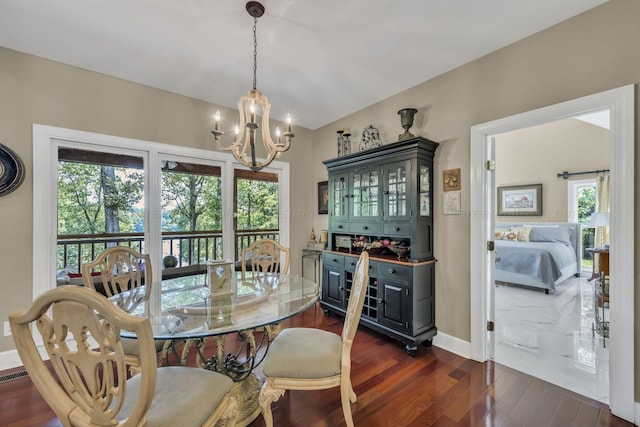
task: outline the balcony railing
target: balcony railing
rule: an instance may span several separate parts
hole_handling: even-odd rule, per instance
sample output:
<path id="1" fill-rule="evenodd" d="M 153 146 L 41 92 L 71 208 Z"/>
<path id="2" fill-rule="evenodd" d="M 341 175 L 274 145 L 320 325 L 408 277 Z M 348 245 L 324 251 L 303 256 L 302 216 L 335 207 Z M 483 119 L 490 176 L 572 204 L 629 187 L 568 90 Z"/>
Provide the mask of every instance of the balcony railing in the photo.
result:
<path id="1" fill-rule="evenodd" d="M 104 234 L 81 235 L 59 235 L 57 242 L 57 270 L 68 269 L 79 273 L 82 263 L 91 261 L 100 253 L 109 247 L 117 245 L 127 246 L 139 252 L 146 252 L 144 244 L 144 233 L 102 233 Z M 166 232 L 162 234 L 163 256 L 172 255 L 177 258 L 177 267 L 182 267 L 199 264 L 204 264 L 209 260 L 222 259 L 222 231 L 214 231 L 178 232 Z M 279 230 L 244 230 L 235 233 L 235 260 L 239 260 L 242 248 L 248 246 L 256 240 L 266 238 L 279 241 Z"/>

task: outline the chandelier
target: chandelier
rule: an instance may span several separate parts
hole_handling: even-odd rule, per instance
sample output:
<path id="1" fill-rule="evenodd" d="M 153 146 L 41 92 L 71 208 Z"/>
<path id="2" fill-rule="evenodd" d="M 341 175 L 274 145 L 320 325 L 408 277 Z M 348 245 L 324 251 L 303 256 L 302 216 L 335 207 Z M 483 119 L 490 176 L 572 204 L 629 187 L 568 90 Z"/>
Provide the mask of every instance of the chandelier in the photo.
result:
<path id="1" fill-rule="evenodd" d="M 291 131 L 291 117 L 287 117 L 286 132 L 281 133 L 280 128 L 276 128 L 276 142 L 272 141 L 269 125 L 269 116 L 270 104 L 267 98 L 256 88 L 257 54 L 257 40 L 256 33 L 257 19 L 264 14 L 265 8 L 260 2 L 250 1 L 246 4 L 246 11 L 254 18 L 253 33 L 254 46 L 253 59 L 253 89 L 239 99 L 238 106 L 240 122 L 235 128 L 235 142 L 225 148 L 221 143 L 221 137 L 225 134 L 220 129 L 221 116 L 218 110 L 214 116 L 215 126 L 212 132 L 219 150 L 230 151 L 235 159 L 255 172 L 269 165 L 275 158 L 279 158 L 281 154 L 289 149 L 291 141 L 294 135 Z M 266 159 L 260 160 L 256 159 L 256 144 L 259 135 L 266 151 Z M 256 121 L 261 116 L 261 127 Z"/>

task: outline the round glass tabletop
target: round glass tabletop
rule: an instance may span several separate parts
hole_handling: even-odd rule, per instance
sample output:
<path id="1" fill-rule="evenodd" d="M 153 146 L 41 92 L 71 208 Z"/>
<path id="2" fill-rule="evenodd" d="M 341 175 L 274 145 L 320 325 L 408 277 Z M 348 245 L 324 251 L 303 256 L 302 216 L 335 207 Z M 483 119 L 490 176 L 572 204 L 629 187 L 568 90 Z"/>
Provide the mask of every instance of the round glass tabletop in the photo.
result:
<path id="1" fill-rule="evenodd" d="M 299 276 L 283 274 L 260 274 L 234 278 L 226 291 L 212 292 L 207 283 L 206 274 L 164 280 L 153 284 L 150 290 L 145 286 L 118 294 L 111 298 L 114 303 L 129 313 L 150 318 L 155 339 L 187 339 L 227 334 L 274 324 L 304 311 L 315 304 L 318 298 L 319 286 L 314 282 Z M 134 336 L 126 331 L 121 331 L 122 336 Z"/>

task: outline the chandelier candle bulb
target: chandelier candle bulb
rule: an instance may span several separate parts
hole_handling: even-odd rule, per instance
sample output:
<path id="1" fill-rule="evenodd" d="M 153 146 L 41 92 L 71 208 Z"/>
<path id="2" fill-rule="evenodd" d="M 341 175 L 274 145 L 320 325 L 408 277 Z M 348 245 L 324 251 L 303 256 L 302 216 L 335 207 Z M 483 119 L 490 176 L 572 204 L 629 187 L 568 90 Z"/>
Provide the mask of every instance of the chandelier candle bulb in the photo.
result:
<path id="1" fill-rule="evenodd" d="M 215 131 L 218 132 L 220 131 L 220 123 L 221 117 L 219 109 L 215 114 L 214 116 L 215 126 Z"/>

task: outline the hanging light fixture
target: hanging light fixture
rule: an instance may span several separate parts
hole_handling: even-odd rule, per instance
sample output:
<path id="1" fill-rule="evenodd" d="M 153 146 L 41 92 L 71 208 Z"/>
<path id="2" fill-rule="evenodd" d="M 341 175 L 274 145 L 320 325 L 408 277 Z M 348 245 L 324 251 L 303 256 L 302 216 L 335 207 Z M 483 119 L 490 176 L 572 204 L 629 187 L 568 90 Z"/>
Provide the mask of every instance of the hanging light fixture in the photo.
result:
<path id="1" fill-rule="evenodd" d="M 246 5 L 246 10 L 254 19 L 253 31 L 254 47 L 253 60 L 253 89 L 239 99 L 238 104 L 240 119 L 239 125 L 235 129 L 236 138 L 234 143 L 226 147 L 222 146 L 220 140 L 224 133 L 220 129 L 221 116 L 218 110 L 215 115 L 215 127 L 212 133 L 219 149 L 231 152 L 234 157 L 241 163 L 254 171 L 258 171 L 267 166 L 276 158 L 289 149 L 291 140 L 295 136 L 291 131 L 291 117 L 287 116 L 287 123 L 286 132 L 281 134 L 280 128 L 276 128 L 276 143 L 272 140 L 269 127 L 269 116 L 270 104 L 266 96 L 256 89 L 257 53 L 257 40 L 256 33 L 257 19 L 264 14 L 265 8 L 260 2 L 250 1 Z M 260 134 L 267 156 L 265 160 L 259 161 L 256 157 L 256 145 L 258 134 Z M 258 124 L 256 118 L 262 116 L 262 126 Z"/>

